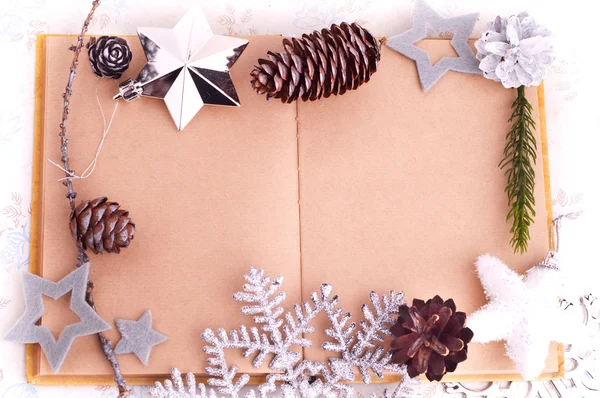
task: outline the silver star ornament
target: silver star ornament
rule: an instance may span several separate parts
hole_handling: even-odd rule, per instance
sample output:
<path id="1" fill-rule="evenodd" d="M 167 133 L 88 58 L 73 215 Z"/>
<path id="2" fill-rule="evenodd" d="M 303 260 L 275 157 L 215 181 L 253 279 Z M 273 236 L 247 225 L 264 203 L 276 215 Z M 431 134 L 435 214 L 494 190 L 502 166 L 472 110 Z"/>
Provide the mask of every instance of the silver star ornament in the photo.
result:
<path id="1" fill-rule="evenodd" d="M 207 20 L 199 6 L 194 6 L 172 29 L 149 27 L 138 28 L 138 34 L 147 62 L 135 79 L 127 79 L 119 85 L 120 92 L 114 98 L 129 101 L 144 96 L 163 99 L 179 131 L 183 130 L 201 108 L 205 105 L 240 106 L 240 102 L 230 75 L 230 69 L 247 46 L 249 40 L 213 34 Z"/>
<path id="2" fill-rule="evenodd" d="M 444 18 L 437 13 L 423 0 L 416 0 L 413 15 L 412 28 L 405 32 L 388 38 L 386 43 L 388 47 L 415 61 L 422 89 L 425 93 L 448 71 L 454 71 L 472 74 L 481 74 L 479 63 L 469 45 L 467 41 L 477 20 L 478 13 L 449 18 Z M 429 24 L 439 31 L 450 31 L 454 33 L 451 44 L 459 57 L 444 57 L 434 65 L 431 64 L 427 53 L 413 44 L 427 37 L 427 28 Z"/>
<path id="3" fill-rule="evenodd" d="M 122 337 L 116 345 L 115 350 L 115 354 L 127 354 L 132 353 L 136 355 L 144 365 L 148 365 L 148 363 L 152 347 L 167 340 L 167 336 L 157 332 L 152 329 L 152 317 L 151 313 L 148 309 L 137 321 L 131 320 L 126 320 L 116 319 L 116 326 Z"/>
<path id="4" fill-rule="evenodd" d="M 39 343 L 55 374 L 60 369 L 75 338 L 81 336 L 90 335 L 110 329 L 110 325 L 105 322 L 89 305 L 85 300 L 90 264 L 85 263 L 58 282 L 53 282 L 32 274 L 27 273 L 23 274 L 23 282 L 26 310 L 22 316 L 9 332 L 5 339 L 25 343 Z M 65 326 L 57 341 L 52 333 L 47 327 L 35 324 L 44 313 L 43 295 L 56 299 L 61 297 L 71 291 L 71 298 L 70 309 L 80 318 L 80 322 Z"/>

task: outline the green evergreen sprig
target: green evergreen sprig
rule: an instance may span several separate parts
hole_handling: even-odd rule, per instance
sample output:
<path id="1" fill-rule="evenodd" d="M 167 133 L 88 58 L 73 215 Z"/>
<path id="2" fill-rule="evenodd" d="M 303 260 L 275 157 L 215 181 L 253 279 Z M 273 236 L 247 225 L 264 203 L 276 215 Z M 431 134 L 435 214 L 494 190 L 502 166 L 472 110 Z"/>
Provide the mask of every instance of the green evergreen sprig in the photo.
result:
<path id="1" fill-rule="evenodd" d="M 510 208 L 506 221 L 512 219 L 513 223 L 510 231 L 513 235 L 510 242 L 515 252 L 523 253 L 527 251 L 528 243 L 530 237 L 529 228 L 535 216 L 535 199 L 534 195 L 535 181 L 535 172 L 534 167 L 537 156 L 537 147 L 535 135 L 535 122 L 532 117 L 532 107 L 525 95 L 525 86 L 519 86 L 517 97 L 512 105 L 513 112 L 508 122 L 513 124 L 506 137 L 507 143 L 504 152 L 504 158 L 498 166 L 502 169 L 506 169 L 507 183 L 505 190 Z"/>

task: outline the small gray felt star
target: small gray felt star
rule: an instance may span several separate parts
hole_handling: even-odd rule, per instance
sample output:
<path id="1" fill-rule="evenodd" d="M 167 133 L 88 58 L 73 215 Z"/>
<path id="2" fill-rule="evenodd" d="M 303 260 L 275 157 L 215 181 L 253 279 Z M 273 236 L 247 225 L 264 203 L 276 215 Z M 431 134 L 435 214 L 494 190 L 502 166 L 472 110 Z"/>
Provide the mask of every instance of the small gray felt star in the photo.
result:
<path id="1" fill-rule="evenodd" d="M 55 373 L 60 369 L 75 338 L 100 332 L 110 329 L 110 325 L 105 322 L 88 304 L 85 300 L 90 264 L 85 263 L 58 282 L 53 282 L 32 274 L 27 273 L 23 274 L 23 280 L 26 311 L 9 332 L 5 340 L 29 343 L 39 343 Z M 65 327 L 57 341 L 47 327 L 34 324 L 40 319 L 44 313 L 43 295 L 56 299 L 61 297 L 72 290 L 70 308 L 80 318 L 80 322 Z"/>
<path id="2" fill-rule="evenodd" d="M 116 319 L 116 327 L 122 337 L 115 347 L 115 354 L 125 354 L 134 353 L 144 365 L 148 365 L 151 349 L 154 346 L 167 340 L 167 336 L 157 332 L 152 329 L 152 316 L 150 310 L 147 310 L 137 321 Z"/>
<path id="3" fill-rule="evenodd" d="M 471 74 L 482 74 L 477 60 L 467 41 L 477 20 L 478 14 L 471 14 L 450 18 L 444 18 L 437 13 L 422 0 L 416 0 L 413 15 L 412 27 L 408 31 L 391 37 L 386 42 L 387 46 L 409 58 L 415 61 L 423 91 L 426 92 L 447 72 L 451 70 Z M 454 35 L 450 43 L 459 56 L 454 58 L 444 57 L 434 65 L 430 63 L 427 52 L 413 45 L 427 36 L 427 27 L 428 23 L 439 31 L 452 31 Z"/>

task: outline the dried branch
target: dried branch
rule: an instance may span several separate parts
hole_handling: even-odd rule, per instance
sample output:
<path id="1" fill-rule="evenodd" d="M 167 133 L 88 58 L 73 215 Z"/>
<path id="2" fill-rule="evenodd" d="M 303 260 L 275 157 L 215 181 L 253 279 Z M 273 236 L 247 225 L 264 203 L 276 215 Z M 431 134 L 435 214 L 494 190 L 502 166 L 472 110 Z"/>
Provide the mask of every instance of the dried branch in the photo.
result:
<path id="1" fill-rule="evenodd" d="M 117 384 L 119 391 L 119 398 L 123 398 L 132 397 L 132 391 L 127 388 L 126 382 L 122 375 L 119 365 L 111 345 L 111 341 L 106 338 L 103 332 L 99 332 L 98 335 L 102 350 L 106 358 L 112 367 L 114 375 L 114 379 Z M 88 304 L 97 312 L 93 296 L 94 284 L 89 280 L 85 299 Z"/>
<path id="2" fill-rule="evenodd" d="M 73 83 L 79 63 L 79 56 L 84 45 L 84 37 L 93 18 L 94 13 L 100 4 L 100 0 L 93 0 L 91 9 L 84 21 L 80 34 L 78 35 L 76 44 L 68 49 L 73 51 L 73 57 L 69 71 L 69 75 L 65 91 L 62 95 L 63 101 L 62 114 L 59 133 L 60 141 L 61 160 L 67 177 L 63 183 L 67 188 L 66 198 L 70 201 L 71 215 L 75 209 L 75 199 L 77 195 L 73 189 L 72 178 L 75 174 L 74 170 L 70 169 L 69 160 L 67 130 L 67 122 L 70 112 L 69 107 L 73 90 Z M 132 391 L 127 388 L 127 384 L 121 373 L 119 365 L 110 342 L 101 331 L 98 335 L 103 353 L 113 370 L 114 378 L 119 390 L 119 398 L 126 398 L 132 396 Z M 87 254 L 79 241 L 77 241 L 78 257 L 78 262 L 77 267 L 89 261 Z M 89 280 L 86 295 L 86 301 L 97 313 L 92 292 L 94 287 L 93 283 Z"/>
<path id="3" fill-rule="evenodd" d="M 67 130 L 67 122 L 70 112 L 69 106 L 72 94 L 73 84 L 76 74 L 76 70 L 79 64 L 79 56 L 84 45 L 84 36 L 93 18 L 94 13 L 100 4 L 100 0 L 94 0 L 90 11 L 82 26 L 81 33 L 78 35 L 76 44 L 68 49 L 74 52 L 70 68 L 70 71 L 65 91 L 62 95 L 63 99 L 62 115 L 59 129 L 61 158 L 67 179 L 62 182 L 67 188 L 66 196 L 70 203 L 71 213 L 75 208 L 75 199 L 77 194 L 73 189 L 72 178 L 75 174 L 74 170 L 70 169 L 69 160 Z M 88 262 L 88 257 L 80 243 L 77 244 L 79 265 Z"/>
<path id="4" fill-rule="evenodd" d="M 75 208 L 75 203 L 76 193 L 73 189 L 72 184 L 72 178 L 74 171 L 69 168 L 68 140 L 67 135 L 67 122 L 70 111 L 69 107 L 72 94 L 73 82 L 76 75 L 76 70 L 79 63 L 79 57 L 81 50 L 84 45 L 84 36 L 92 20 L 94 12 L 100 4 L 100 0 L 93 0 L 92 7 L 88 15 L 83 24 L 81 32 L 77 39 L 77 43 L 68 49 L 74 52 L 70 68 L 69 76 L 65 91 L 62 95 L 63 99 L 62 118 L 61 120 L 59 136 L 61 140 L 61 160 L 63 163 L 67 179 L 63 183 L 68 189 L 66 196 L 69 200 L 72 212 Z"/>

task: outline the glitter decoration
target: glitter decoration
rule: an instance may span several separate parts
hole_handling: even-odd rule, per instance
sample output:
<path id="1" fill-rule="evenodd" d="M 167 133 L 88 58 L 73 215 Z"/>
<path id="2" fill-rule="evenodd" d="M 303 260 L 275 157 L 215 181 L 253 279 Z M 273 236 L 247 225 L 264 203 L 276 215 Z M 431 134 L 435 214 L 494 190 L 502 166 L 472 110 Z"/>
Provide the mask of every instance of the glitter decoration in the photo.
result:
<path id="1" fill-rule="evenodd" d="M 402 382 L 393 390 L 384 390 L 382 398 L 397 398 L 405 396 L 410 378 L 406 376 L 406 367 L 391 363 L 392 353 L 380 344 L 390 335 L 389 326 L 395 322 L 395 317 L 400 305 L 404 304 L 403 293 L 391 291 L 388 295 L 379 296 L 373 291 L 370 295 L 371 306 L 362 305 L 364 319 L 357 323 L 351 321 L 351 315 L 338 306 L 339 296 L 332 295 L 333 287 L 328 284 L 322 284 L 318 293 L 314 291 L 310 296 L 310 301 L 294 305 L 293 312 L 285 313 L 280 305 L 288 295 L 280 289 L 283 283 L 283 276 L 272 279 L 261 270 L 251 268 L 245 276 L 244 291 L 234 294 L 234 299 L 247 304 L 240 309 L 244 315 L 252 315 L 256 326 L 242 326 L 229 332 L 223 329 L 206 329 L 201 337 L 207 344 L 203 350 L 210 356 L 205 371 L 210 377 L 207 382 L 211 389 L 202 384 L 196 385 L 194 375 L 188 374 L 186 388 L 178 370 L 174 368 L 171 380 L 167 380 L 162 384 L 157 382 L 151 393 L 154 398 L 201 398 L 219 396 L 254 398 L 254 390 L 241 395 L 241 390 L 249 381 L 248 374 L 241 374 L 234 383 L 238 368 L 227 364 L 225 356 L 225 349 L 242 349 L 244 358 L 252 358 L 252 366 L 258 368 L 270 356 L 269 369 L 275 372 L 267 375 L 265 382 L 257 387 L 258 396 L 266 397 L 280 386 L 279 391 L 283 397 L 353 397 L 354 388 L 346 382 L 354 382 L 357 370 L 365 384 L 371 383 L 373 375 L 382 379 L 384 371 L 402 375 Z M 339 354 L 328 359 L 327 364 L 319 361 L 303 360 L 297 349 L 312 346 L 312 341 L 305 336 L 315 331 L 310 323 L 320 313 L 325 313 L 331 325 L 324 332 L 331 339 L 321 345 L 324 350 Z"/>
<path id="2" fill-rule="evenodd" d="M 196 384 L 196 380 L 193 373 L 188 373 L 186 376 L 186 380 L 185 385 L 180 372 L 177 368 L 173 368 L 171 372 L 171 379 L 166 381 L 162 384 L 158 382 L 155 383 L 155 387 L 151 389 L 152 396 L 156 398 L 217 398 L 217 395 L 214 389 L 207 389 L 203 383 Z M 239 390 L 232 390 L 228 395 L 231 397 L 235 398 L 240 397 Z M 255 398 L 255 393 L 251 390 L 246 393 L 245 398 Z M 247 379 L 243 382 L 247 384 Z"/>

